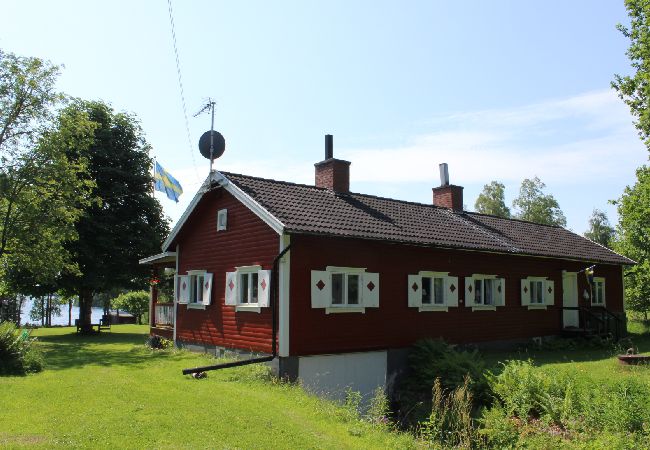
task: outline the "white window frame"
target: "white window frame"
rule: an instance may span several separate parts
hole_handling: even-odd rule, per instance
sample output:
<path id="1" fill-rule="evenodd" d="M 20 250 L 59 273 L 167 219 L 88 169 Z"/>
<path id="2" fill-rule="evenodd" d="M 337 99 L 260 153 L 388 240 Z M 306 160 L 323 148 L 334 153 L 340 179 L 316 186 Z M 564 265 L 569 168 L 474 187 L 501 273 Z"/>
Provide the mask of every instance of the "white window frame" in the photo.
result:
<path id="1" fill-rule="evenodd" d="M 449 308 L 458 306 L 458 277 L 450 277 L 448 272 L 421 271 L 416 275 L 409 275 L 407 287 L 408 291 L 408 301 L 409 307 L 417 307 L 419 312 L 448 312 Z M 425 279 L 431 280 L 431 303 L 424 303 L 425 287 Z M 436 303 L 435 290 L 435 286 L 436 280 L 441 280 L 442 286 L 442 299 Z M 448 288 L 450 284 L 454 285 L 454 295 L 452 296 Z M 417 292 L 412 289 L 419 285 Z"/>
<path id="2" fill-rule="evenodd" d="M 227 209 L 222 209 L 217 211 L 217 231 L 223 231 L 227 230 Z"/>
<path id="3" fill-rule="evenodd" d="M 326 314 L 339 313 L 365 313 L 367 308 L 379 308 L 379 273 L 366 272 L 366 268 L 350 267 L 327 266 L 325 271 L 315 270 L 311 270 L 311 279 L 312 283 L 311 292 L 311 304 L 312 308 L 324 308 Z M 348 292 L 349 280 L 351 276 L 358 276 L 358 303 L 349 303 Z M 333 303 L 334 298 L 333 279 L 337 275 L 343 275 L 342 292 L 342 303 Z"/>
<path id="4" fill-rule="evenodd" d="M 600 306 L 605 307 L 606 303 L 606 281 L 604 277 L 594 277 L 593 280 L 591 306 Z M 601 294 L 602 292 L 602 298 L 598 298 L 598 284 L 602 285 Z"/>
<path id="5" fill-rule="evenodd" d="M 498 277 L 495 275 L 473 274 L 472 277 L 474 283 L 472 293 L 472 297 L 469 301 L 471 305 L 473 310 L 492 310 L 496 311 L 496 306 L 495 301 L 496 297 L 495 292 L 495 285 L 494 281 L 491 282 L 492 286 L 491 291 L 492 304 L 485 304 L 485 280 L 496 280 Z M 475 303 L 476 292 L 476 281 L 479 281 L 481 284 L 481 303 Z M 468 299 L 465 300 L 467 303 Z"/>
<path id="6" fill-rule="evenodd" d="M 187 307 L 189 309 L 206 309 L 206 307 L 203 303 L 203 285 L 207 271 L 205 270 L 188 270 L 187 275 L 189 278 L 188 283 L 190 287 L 189 296 Z M 198 295 L 200 291 L 200 300 Z M 201 281 L 199 284 L 199 278 Z"/>
<path id="7" fill-rule="evenodd" d="M 261 307 L 259 304 L 259 292 L 257 292 L 258 297 L 256 302 L 242 301 L 242 293 L 243 289 L 242 280 L 242 275 L 248 275 L 248 290 L 249 296 L 251 291 L 252 275 L 253 274 L 257 275 L 259 281 L 259 271 L 263 268 L 259 265 L 254 265 L 252 266 L 244 266 L 236 267 L 237 287 L 238 290 L 237 295 L 237 303 L 235 309 L 236 311 L 261 312 Z"/>
<path id="8" fill-rule="evenodd" d="M 528 310 L 547 310 L 548 306 L 552 306 L 554 303 L 553 299 L 555 287 L 554 279 L 553 281 L 547 277 L 531 276 L 521 280 L 526 283 L 529 290 L 527 307 Z M 532 295 L 535 290 L 532 287 L 532 283 L 541 283 L 542 285 L 541 296 L 542 294 L 542 302 L 532 302 Z M 553 292 L 550 294 L 551 298 L 549 302 L 548 293 L 549 285 Z M 523 292 L 519 294 L 523 296 Z"/>

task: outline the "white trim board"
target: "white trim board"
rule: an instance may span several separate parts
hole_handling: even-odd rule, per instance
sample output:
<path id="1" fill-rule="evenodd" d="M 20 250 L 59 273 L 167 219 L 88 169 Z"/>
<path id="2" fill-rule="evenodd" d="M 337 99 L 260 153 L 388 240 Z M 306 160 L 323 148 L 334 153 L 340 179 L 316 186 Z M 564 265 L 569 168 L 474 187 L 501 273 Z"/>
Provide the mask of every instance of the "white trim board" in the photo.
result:
<path id="1" fill-rule="evenodd" d="M 202 198 L 204 194 L 210 191 L 210 186 L 212 182 L 216 182 L 219 186 L 223 188 L 239 201 L 268 225 L 279 235 L 283 234 L 285 227 L 279 220 L 247 194 L 234 184 L 229 181 L 224 175 L 215 170 L 206 179 L 203 183 L 163 244 L 162 247 L 163 253 L 167 250 L 178 234 Z"/>

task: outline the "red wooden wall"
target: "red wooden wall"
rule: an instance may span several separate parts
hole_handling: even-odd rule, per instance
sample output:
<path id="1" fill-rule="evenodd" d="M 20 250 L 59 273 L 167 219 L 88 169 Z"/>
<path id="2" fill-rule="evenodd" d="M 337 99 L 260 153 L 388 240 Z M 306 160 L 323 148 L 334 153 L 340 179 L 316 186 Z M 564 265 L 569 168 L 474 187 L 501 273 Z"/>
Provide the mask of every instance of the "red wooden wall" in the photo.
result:
<path id="1" fill-rule="evenodd" d="M 405 347 L 424 337 L 442 337 L 447 341 L 459 343 L 504 340 L 559 334 L 562 322 L 562 270 L 577 271 L 584 269 L 588 264 L 578 262 L 453 250 L 443 250 L 356 239 L 327 238 L 295 234 L 291 239 L 290 320 L 290 355 L 304 355 Z M 450 272 L 451 276 L 459 276 L 459 299 L 464 299 L 464 277 L 474 274 L 492 274 L 506 278 L 505 305 L 494 311 L 474 311 L 464 306 L 449 308 L 449 312 L 422 312 L 407 306 L 407 274 L 415 274 L 423 270 Z M 380 308 L 366 308 L 365 313 L 350 313 L 326 314 L 324 309 L 311 309 L 310 270 L 324 270 L 328 266 L 363 267 L 369 272 L 378 272 L 380 279 Z M 520 280 L 529 276 L 546 276 L 555 281 L 555 304 L 546 310 L 530 310 L 521 305 Z M 597 265 L 595 275 L 606 277 L 606 307 L 613 311 L 623 311 L 621 266 Z M 578 293 L 580 305 L 589 306 L 582 298 L 582 293 L 587 284 L 583 274 L 578 274 Z"/>
<path id="2" fill-rule="evenodd" d="M 235 307 L 224 305 L 225 281 L 225 272 L 234 271 L 236 266 L 259 265 L 264 269 L 272 269 L 272 263 L 279 250 L 279 236 L 259 218 L 223 189 L 218 189 L 205 195 L 183 227 L 176 240 L 180 247 L 179 262 L 179 274 L 186 274 L 188 270 L 204 270 L 213 273 L 212 304 L 204 309 L 188 309 L 186 305 L 177 305 L 177 340 L 265 352 L 271 352 L 271 308 L 262 308 L 262 313 L 248 312 L 235 312 Z M 216 231 L 217 211 L 226 208 L 228 212 L 226 231 Z"/>

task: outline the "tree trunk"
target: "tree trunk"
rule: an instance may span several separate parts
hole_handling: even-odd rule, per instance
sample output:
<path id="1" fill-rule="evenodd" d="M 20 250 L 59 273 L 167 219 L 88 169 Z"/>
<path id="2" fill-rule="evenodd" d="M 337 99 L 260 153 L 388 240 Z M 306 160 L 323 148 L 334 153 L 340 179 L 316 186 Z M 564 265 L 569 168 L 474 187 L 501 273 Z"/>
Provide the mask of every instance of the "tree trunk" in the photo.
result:
<path id="1" fill-rule="evenodd" d="M 73 301 L 71 296 L 68 302 L 69 309 L 68 316 L 68 326 L 72 326 L 72 307 Z"/>
<path id="2" fill-rule="evenodd" d="M 44 297 L 40 297 L 40 301 L 41 317 L 41 326 L 44 327 L 45 323 L 45 301 Z"/>
<path id="3" fill-rule="evenodd" d="M 90 334 L 94 332 L 92 326 L 91 322 L 92 306 L 92 292 L 88 289 L 81 289 L 79 293 L 79 318 L 80 332 L 83 334 Z"/>

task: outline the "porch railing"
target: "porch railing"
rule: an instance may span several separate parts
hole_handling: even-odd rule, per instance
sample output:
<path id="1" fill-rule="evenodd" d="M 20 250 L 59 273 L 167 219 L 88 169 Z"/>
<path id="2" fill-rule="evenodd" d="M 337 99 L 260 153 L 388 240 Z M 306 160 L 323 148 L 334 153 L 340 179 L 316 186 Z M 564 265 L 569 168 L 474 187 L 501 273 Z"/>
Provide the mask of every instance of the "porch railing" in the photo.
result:
<path id="1" fill-rule="evenodd" d="M 174 322 L 174 312 L 173 303 L 156 303 L 155 306 L 155 326 L 173 326 Z"/>
<path id="2" fill-rule="evenodd" d="M 625 336 L 625 323 L 620 317 L 603 307 L 597 307 L 587 308 L 581 306 L 577 307 L 561 307 L 561 311 L 568 310 L 578 311 L 579 317 L 579 329 L 598 334 L 610 334 L 616 341 Z"/>

